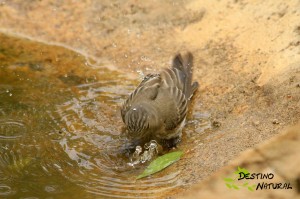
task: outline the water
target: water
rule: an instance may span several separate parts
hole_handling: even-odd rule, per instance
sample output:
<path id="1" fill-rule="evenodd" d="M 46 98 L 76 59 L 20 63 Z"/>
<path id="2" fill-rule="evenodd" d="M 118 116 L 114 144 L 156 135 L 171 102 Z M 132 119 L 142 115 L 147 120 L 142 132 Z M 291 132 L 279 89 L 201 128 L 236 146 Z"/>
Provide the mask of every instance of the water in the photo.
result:
<path id="1" fill-rule="evenodd" d="M 10 37 L 0 34 L 0 175 L 0 198 L 114 198 L 156 198 L 184 184 L 180 179 L 181 171 L 176 168 L 162 174 L 136 181 L 135 177 L 143 171 L 144 166 L 133 168 L 128 166 L 129 159 L 124 152 L 123 147 L 126 140 L 121 134 L 122 125 L 118 107 L 137 84 L 137 82 L 127 79 L 125 74 L 109 70 L 97 63 L 89 64 L 91 61 L 79 54 L 61 47 L 42 44 L 27 40 Z M 205 115 L 198 115 L 188 126 L 187 133 L 201 126 L 197 117 L 204 119 Z"/>

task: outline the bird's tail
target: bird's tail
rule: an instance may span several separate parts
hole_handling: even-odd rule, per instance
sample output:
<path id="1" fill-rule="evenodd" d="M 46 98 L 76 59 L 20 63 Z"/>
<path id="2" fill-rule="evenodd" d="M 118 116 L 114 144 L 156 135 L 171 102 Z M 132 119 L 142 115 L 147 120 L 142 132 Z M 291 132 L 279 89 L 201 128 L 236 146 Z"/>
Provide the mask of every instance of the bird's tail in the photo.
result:
<path id="1" fill-rule="evenodd" d="M 183 84 L 183 92 L 188 100 L 189 99 L 193 96 L 194 93 L 197 89 L 199 85 L 198 82 L 193 82 L 192 84 L 193 68 L 193 57 L 192 53 L 188 52 L 185 56 L 181 56 L 181 54 L 177 54 L 174 58 L 172 62 L 172 68 L 176 69 L 180 72 L 178 75 L 180 79 L 180 83 L 181 81 Z"/>

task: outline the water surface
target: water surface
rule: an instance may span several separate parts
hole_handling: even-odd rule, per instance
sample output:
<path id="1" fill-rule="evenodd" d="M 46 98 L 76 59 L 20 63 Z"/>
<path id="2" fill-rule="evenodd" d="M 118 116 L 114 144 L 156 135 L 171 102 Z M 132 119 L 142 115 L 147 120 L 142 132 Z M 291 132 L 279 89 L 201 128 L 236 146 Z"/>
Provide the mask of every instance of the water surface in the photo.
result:
<path id="1" fill-rule="evenodd" d="M 134 88 L 138 82 L 126 78 L 126 74 L 109 70 L 105 67 L 76 52 L 57 46 L 47 45 L 24 39 L 16 38 L 0 34 L 0 175 L 0 197 L 15 198 L 147 198 L 159 197 L 164 192 L 171 191 L 184 184 L 180 179 L 181 171 L 176 169 L 141 180 L 136 181 L 135 177 L 142 172 L 143 166 L 139 168 L 132 168 L 127 165 L 128 158 L 122 149 L 125 140 L 121 134 L 122 125 L 119 112 L 119 106 L 126 97 Z M 210 126 L 205 121 L 201 123 L 201 119 L 210 117 L 199 113 L 194 115 L 195 119 L 190 121 L 186 131 L 187 137 L 195 130 L 201 132 Z"/>

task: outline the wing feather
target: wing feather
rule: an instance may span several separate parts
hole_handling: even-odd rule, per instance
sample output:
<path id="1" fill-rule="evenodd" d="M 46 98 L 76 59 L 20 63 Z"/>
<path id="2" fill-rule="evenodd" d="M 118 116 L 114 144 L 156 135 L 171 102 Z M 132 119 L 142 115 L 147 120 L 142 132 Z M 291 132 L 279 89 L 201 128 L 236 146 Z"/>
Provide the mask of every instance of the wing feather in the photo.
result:
<path id="1" fill-rule="evenodd" d="M 148 74 L 143 80 L 135 90 L 134 90 L 123 104 L 121 108 L 121 116 L 124 123 L 126 114 L 130 109 L 134 105 L 139 102 L 144 102 L 148 100 L 148 101 L 155 100 L 158 94 L 159 88 L 161 83 L 161 79 L 159 74 Z"/>

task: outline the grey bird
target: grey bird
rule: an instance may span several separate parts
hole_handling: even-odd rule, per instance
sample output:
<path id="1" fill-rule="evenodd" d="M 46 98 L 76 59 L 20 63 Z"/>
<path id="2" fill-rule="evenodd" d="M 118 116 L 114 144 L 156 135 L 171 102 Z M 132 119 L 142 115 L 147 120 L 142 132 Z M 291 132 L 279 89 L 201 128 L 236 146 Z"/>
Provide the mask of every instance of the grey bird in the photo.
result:
<path id="1" fill-rule="evenodd" d="M 171 68 L 166 68 L 157 74 L 147 74 L 142 81 L 124 103 L 121 108 L 121 115 L 124 123 L 130 140 L 132 140 L 133 145 L 142 145 L 151 140 L 155 140 L 164 147 L 170 148 L 175 146 L 181 140 L 182 130 L 185 124 L 186 117 L 191 99 L 198 86 L 198 82 L 192 82 L 193 58 L 192 54 L 189 52 L 184 56 L 177 54 L 173 59 Z"/>

